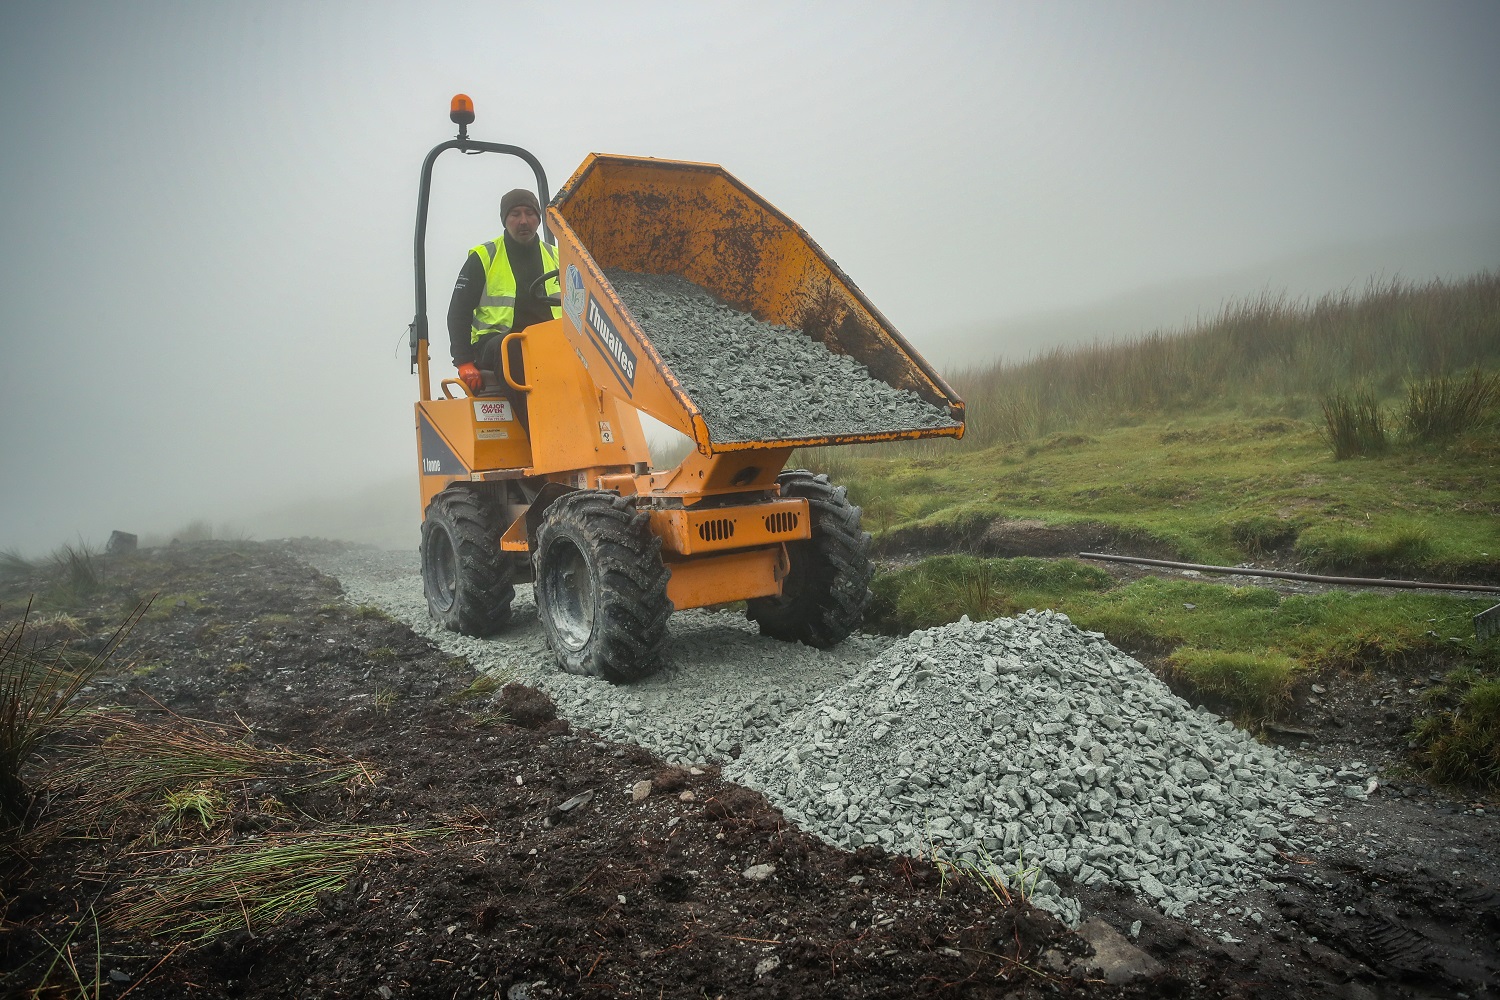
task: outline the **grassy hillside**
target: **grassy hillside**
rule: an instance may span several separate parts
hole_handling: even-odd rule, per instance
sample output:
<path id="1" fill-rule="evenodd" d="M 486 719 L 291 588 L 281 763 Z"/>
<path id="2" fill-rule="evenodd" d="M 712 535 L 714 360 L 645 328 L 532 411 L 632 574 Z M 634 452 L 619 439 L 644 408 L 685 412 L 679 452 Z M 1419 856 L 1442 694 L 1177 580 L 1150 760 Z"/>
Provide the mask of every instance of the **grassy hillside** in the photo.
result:
<path id="1" fill-rule="evenodd" d="M 1194 560 L 1231 563 L 1277 554 L 1313 569 L 1427 575 L 1443 579 L 1494 579 L 1500 575 L 1500 288 L 1500 274 L 1484 274 L 1458 283 L 1391 284 L 1296 305 L 1268 297 L 1231 307 L 1196 329 L 1050 353 L 1026 364 L 993 366 L 952 375 L 970 410 L 965 440 L 805 452 L 793 459 L 847 483 L 886 548 L 966 549 L 996 520 L 1038 520 L 1053 526 L 1086 524 L 1099 529 L 1086 534 L 1134 543 L 1145 554 L 1171 554 Z M 1336 460 L 1327 413 L 1342 414 L 1335 404 L 1351 407 L 1359 418 L 1381 422 L 1363 457 Z M 1467 386 L 1474 389 L 1463 425 L 1432 432 L 1430 403 Z"/>
<path id="2" fill-rule="evenodd" d="M 1500 577 L 1500 439 L 1488 432 L 1471 434 L 1450 447 L 1397 449 L 1383 456 L 1337 462 L 1312 421 L 1206 415 L 1154 421 L 1090 434 L 1061 432 L 1035 442 L 996 445 L 982 451 L 956 451 L 945 459 L 909 456 L 870 457 L 841 463 L 833 471 L 866 511 L 866 525 L 887 549 L 971 549 L 997 520 L 1038 520 L 1053 526 L 1102 525 L 1122 549 L 1226 565 L 1279 554 L 1315 570 L 1410 574 L 1448 580 L 1491 580 Z"/>
<path id="3" fill-rule="evenodd" d="M 1004 362 L 952 373 L 952 383 L 969 405 L 970 419 L 963 449 L 983 449 L 996 443 L 1030 440 L 1060 431 L 1124 426 L 1144 419 L 1209 412 L 1238 411 L 1250 416 L 1315 416 L 1324 394 L 1351 385 L 1367 385 L 1383 396 L 1398 393 L 1404 380 L 1479 366 L 1500 366 L 1500 273 L 1485 273 L 1460 282 L 1411 285 L 1396 281 L 1370 287 L 1362 294 L 1341 291 L 1312 302 L 1294 302 L 1272 295 L 1226 305 L 1217 316 L 1194 328 L 1083 347 L 1058 349 L 1023 363 Z"/>

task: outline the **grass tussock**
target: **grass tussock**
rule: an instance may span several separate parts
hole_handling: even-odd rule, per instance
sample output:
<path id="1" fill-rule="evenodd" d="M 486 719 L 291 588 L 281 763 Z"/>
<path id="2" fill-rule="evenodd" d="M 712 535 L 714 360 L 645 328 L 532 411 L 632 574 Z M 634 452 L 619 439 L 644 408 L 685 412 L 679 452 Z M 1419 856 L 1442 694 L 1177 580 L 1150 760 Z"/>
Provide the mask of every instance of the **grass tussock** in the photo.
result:
<path id="1" fill-rule="evenodd" d="M 65 592 L 81 601 L 95 596 L 104 586 L 103 568 L 100 553 L 84 543 L 76 545 L 64 545 L 53 556 L 62 577 L 62 586 Z"/>
<path id="2" fill-rule="evenodd" d="M 1378 400 L 1370 390 L 1362 388 L 1350 392 L 1336 391 L 1327 395 L 1322 404 L 1325 439 L 1338 461 L 1363 456 L 1381 455 L 1389 450 L 1390 440 Z"/>
<path id="3" fill-rule="evenodd" d="M 942 892 L 950 882 L 974 880 L 1002 907 L 1011 907 L 1018 901 L 1024 903 L 1035 897 L 1039 884 L 1047 877 L 1044 868 L 1035 861 L 1028 862 L 1023 851 L 1018 850 L 1016 862 L 1008 864 L 998 863 L 989 853 L 981 850 L 977 859 L 961 856 L 954 858 L 933 843 L 929 837 L 928 843 L 919 854 L 921 860 L 930 861 L 938 871 Z"/>
<path id="4" fill-rule="evenodd" d="M 155 827 L 158 832 L 170 834 L 180 833 L 184 827 L 197 826 L 204 832 L 211 831 L 227 811 L 227 805 L 223 795 L 210 786 L 185 788 L 170 792 L 162 799 L 160 814 Z"/>
<path id="5" fill-rule="evenodd" d="M 1292 657 L 1273 652 L 1240 652 L 1182 646 L 1170 653 L 1167 664 L 1172 676 L 1186 684 L 1198 696 L 1224 704 L 1236 720 L 1248 724 L 1274 716 L 1284 709 L 1289 701 L 1297 674 L 1303 669 L 1302 664 Z"/>
<path id="6" fill-rule="evenodd" d="M 111 595 L 110 569 L 113 557 L 91 543 L 81 540 L 76 543 L 64 544 L 44 557 L 28 558 L 15 548 L 0 551 L 0 584 L 19 589 L 23 587 L 32 595 L 36 608 L 57 611 L 74 611 L 101 603 Z"/>
<path id="7" fill-rule="evenodd" d="M 1455 377 L 1444 374 L 1408 383 L 1403 428 L 1406 436 L 1413 441 L 1431 444 L 1445 443 L 1463 434 L 1480 430 L 1500 403 L 1500 373 L 1485 374 L 1477 366 L 1466 376 Z"/>
<path id="8" fill-rule="evenodd" d="M 1402 443 L 1409 445 L 1445 445 L 1464 435 L 1477 432 L 1491 422 L 1500 403 L 1500 373 L 1487 374 L 1476 366 L 1465 377 L 1441 373 L 1406 382 L 1404 407 L 1399 412 Z M 1324 438 L 1337 460 L 1382 455 L 1390 451 L 1393 437 L 1378 397 L 1368 386 L 1349 391 L 1334 391 L 1325 396 L 1323 404 Z"/>
<path id="9" fill-rule="evenodd" d="M 1439 695 L 1449 693 L 1455 685 L 1461 691 L 1452 707 L 1437 710 L 1418 721 L 1413 734 L 1417 759 L 1436 780 L 1446 783 L 1500 791 L 1500 678 L 1483 678 L 1467 670 L 1467 677 L 1452 678 Z"/>
<path id="10" fill-rule="evenodd" d="M 0 550 L 0 583 L 23 583 L 30 580 L 38 570 L 35 562 L 23 556 L 16 547 Z"/>
<path id="11" fill-rule="evenodd" d="M 58 735 L 80 713 L 79 694 L 110 662 L 121 643 L 146 611 L 146 604 L 137 608 L 119 627 L 101 650 L 85 655 L 72 651 L 65 642 L 41 647 L 28 636 L 30 609 L 0 636 L 0 829 L 14 829 L 25 821 L 32 800 L 23 772 L 43 742 Z"/>
<path id="12" fill-rule="evenodd" d="M 60 611 L 80 609 L 96 601 L 107 590 L 106 560 L 102 552 L 88 543 L 81 541 L 75 544 L 65 544 L 45 557 L 35 559 L 27 558 L 14 548 L 0 552 L 0 584 L 23 586 L 33 594 L 36 607 Z"/>
<path id="13" fill-rule="evenodd" d="M 254 933 L 287 918 L 312 911 L 323 892 L 337 892 L 370 859 L 402 849 L 413 850 L 413 842 L 431 832 L 389 827 L 368 827 L 278 838 L 267 842 L 200 848 L 187 853 L 167 874 L 155 867 L 141 870 L 112 902 L 110 923 L 119 929 L 143 932 L 153 936 L 202 941 L 236 930 Z"/>
<path id="14" fill-rule="evenodd" d="M 513 676 L 506 674 L 479 673 L 467 687 L 449 695 L 447 700 L 452 703 L 458 703 L 473 700 L 492 697 L 506 685 L 514 680 Z"/>
<path id="15" fill-rule="evenodd" d="M 1295 541 L 1300 533 L 1296 525 L 1280 517 L 1261 514 L 1253 514 L 1230 521 L 1226 526 L 1230 541 L 1237 550 L 1250 557 L 1264 557 Z"/>

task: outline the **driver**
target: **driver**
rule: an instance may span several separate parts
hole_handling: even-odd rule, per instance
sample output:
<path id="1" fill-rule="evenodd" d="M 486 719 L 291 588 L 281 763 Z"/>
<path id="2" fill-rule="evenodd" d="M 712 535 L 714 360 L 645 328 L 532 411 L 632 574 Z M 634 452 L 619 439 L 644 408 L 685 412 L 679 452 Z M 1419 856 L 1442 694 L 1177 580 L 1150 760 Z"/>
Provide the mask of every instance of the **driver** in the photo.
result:
<path id="1" fill-rule="evenodd" d="M 458 277 L 448 311 L 447 321 L 453 362 L 470 392 L 478 393 L 485 387 L 481 369 L 500 374 L 499 349 L 505 335 L 562 315 L 560 308 L 546 304 L 539 296 L 557 294 L 560 287 L 555 275 L 536 296 L 528 293 L 541 274 L 558 269 L 557 250 L 537 237 L 542 215 L 537 198 L 530 190 L 516 189 L 505 194 L 501 201 L 504 237 L 472 248 Z M 514 391 L 500 376 L 499 391 L 510 401 L 524 429 L 527 425 L 524 394 Z M 512 342 L 509 349 L 511 374 L 517 383 L 526 384 L 520 342 Z"/>

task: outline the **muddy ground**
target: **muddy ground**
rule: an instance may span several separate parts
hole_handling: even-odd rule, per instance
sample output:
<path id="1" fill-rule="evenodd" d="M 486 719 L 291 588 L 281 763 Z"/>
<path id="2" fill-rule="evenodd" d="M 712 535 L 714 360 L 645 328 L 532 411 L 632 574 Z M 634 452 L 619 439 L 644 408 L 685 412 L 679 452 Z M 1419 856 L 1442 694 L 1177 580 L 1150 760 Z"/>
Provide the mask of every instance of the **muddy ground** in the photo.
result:
<path id="1" fill-rule="evenodd" d="M 338 584 L 299 563 L 296 544 L 207 543 L 166 548 L 106 563 L 105 590 L 65 616 L 43 612 L 33 638 L 96 648 L 136 597 L 160 595 L 89 694 L 108 714 L 48 748 L 28 775 L 39 790 L 31 831 L 4 852 L 0 993 L 25 995 L 45 979 L 67 995 L 154 997 L 575 997 L 1482 996 L 1500 993 L 1500 836 L 1495 803 L 1433 789 L 1401 768 L 1406 729 L 1427 676 L 1352 675 L 1320 678 L 1323 693 L 1275 737 L 1310 759 L 1336 766 L 1362 760 L 1395 780 L 1319 819 L 1341 827 L 1340 849 L 1290 865 L 1225 915 L 1242 926 L 1223 942 L 1117 892 L 1063 887 L 1084 901 L 1085 925 L 1078 933 L 970 878 L 953 878 L 923 859 L 837 851 L 791 827 L 756 793 L 720 780 L 712 766 L 692 772 L 667 767 L 637 747 L 607 743 L 554 717 L 545 696 L 526 688 L 489 689 L 463 660 L 453 660 L 377 612 L 343 603 Z M 242 851 L 376 829 L 416 835 L 364 856 L 303 912 L 274 921 L 253 916 L 256 882 L 245 876 L 222 906 L 189 908 L 239 925 L 204 942 L 166 933 L 172 910 L 144 921 L 145 901 L 172 899 L 172 874 Z M 290 763 L 188 782 L 216 803 L 211 820 L 171 821 L 166 785 L 127 794 L 127 736 L 143 761 L 185 731 L 212 745 L 297 750 Z M 13 620 L 27 599 L 23 586 L 0 593 L 0 618 Z M 333 866 L 314 859 L 292 869 L 310 879 Z M 157 931 L 129 930 L 133 917 Z"/>

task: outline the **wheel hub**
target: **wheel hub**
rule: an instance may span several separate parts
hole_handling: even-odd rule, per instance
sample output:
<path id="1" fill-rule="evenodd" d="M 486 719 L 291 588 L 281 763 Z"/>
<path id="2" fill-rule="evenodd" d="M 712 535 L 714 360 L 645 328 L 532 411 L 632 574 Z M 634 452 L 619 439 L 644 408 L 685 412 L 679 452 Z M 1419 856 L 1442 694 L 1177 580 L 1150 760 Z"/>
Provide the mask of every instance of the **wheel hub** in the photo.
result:
<path id="1" fill-rule="evenodd" d="M 548 612 L 559 639 L 570 649 L 575 651 L 583 648 L 593 631 L 595 608 L 595 589 L 591 568 L 583 552 L 568 539 L 559 539 L 552 545 L 545 574 L 545 596 Z"/>
<path id="2" fill-rule="evenodd" d="M 456 602 L 459 571 L 457 554 L 451 539 L 446 531 L 438 530 L 433 533 L 431 548 L 432 569 L 431 576 L 435 599 L 443 610 L 450 610 Z"/>

